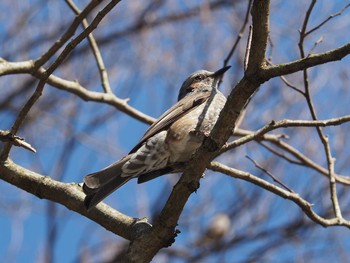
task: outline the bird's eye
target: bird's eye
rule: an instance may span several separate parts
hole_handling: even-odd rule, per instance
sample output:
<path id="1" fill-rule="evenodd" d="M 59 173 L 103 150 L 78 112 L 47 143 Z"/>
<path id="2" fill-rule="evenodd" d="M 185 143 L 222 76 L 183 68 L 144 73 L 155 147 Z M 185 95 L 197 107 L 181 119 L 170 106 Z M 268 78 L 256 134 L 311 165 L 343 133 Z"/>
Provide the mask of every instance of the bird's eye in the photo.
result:
<path id="1" fill-rule="evenodd" d="M 195 77 L 195 81 L 200 81 L 204 79 L 204 76 L 203 75 L 199 75 Z"/>
<path id="2" fill-rule="evenodd" d="M 192 92 L 194 89 L 194 87 L 190 86 L 187 88 L 187 92 Z"/>

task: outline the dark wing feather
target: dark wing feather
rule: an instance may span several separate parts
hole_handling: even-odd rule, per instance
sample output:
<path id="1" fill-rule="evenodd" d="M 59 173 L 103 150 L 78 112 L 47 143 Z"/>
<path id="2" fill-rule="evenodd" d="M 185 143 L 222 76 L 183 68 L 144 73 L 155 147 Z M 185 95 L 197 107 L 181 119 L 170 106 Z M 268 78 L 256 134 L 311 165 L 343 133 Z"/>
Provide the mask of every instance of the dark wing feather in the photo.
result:
<path id="1" fill-rule="evenodd" d="M 140 146 L 143 143 L 148 139 L 157 133 L 165 129 L 170 125 L 181 117 L 185 114 L 194 109 L 206 101 L 209 97 L 212 92 L 208 91 L 207 92 L 195 93 L 191 93 L 179 101 L 175 104 L 169 109 L 160 116 L 149 128 L 139 142 L 130 152 L 131 153 L 135 152 Z"/>
<path id="2" fill-rule="evenodd" d="M 122 168 L 125 163 L 129 160 L 131 156 L 129 155 L 122 159 L 110 165 L 102 170 L 95 173 L 90 174 L 84 177 L 83 191 L 86 195 L 84 202 L 85 207 L 89 210 L 96 205 L 114 191 L 120 187 L 133 177 L 122 177 Z"/>

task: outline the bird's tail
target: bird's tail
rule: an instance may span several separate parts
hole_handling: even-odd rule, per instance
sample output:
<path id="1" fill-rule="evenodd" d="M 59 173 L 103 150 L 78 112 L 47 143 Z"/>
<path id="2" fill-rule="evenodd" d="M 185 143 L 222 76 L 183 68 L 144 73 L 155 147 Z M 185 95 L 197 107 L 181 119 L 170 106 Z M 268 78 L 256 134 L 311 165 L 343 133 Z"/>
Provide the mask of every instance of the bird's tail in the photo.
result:
<path id="1" fill-rule="evenodd" d="M 122 177 L 122 167 L 130 158 L 130 154 L 119 161 L 110 165 L 102 170 L 88 175 L 84 177 L 83 191 L 86 195 L 84 202 L 85 207 L 88 210 L 95 206 L 110 194 L 114 191 L 120 187 L 132 178 L 132 176 Z"/>

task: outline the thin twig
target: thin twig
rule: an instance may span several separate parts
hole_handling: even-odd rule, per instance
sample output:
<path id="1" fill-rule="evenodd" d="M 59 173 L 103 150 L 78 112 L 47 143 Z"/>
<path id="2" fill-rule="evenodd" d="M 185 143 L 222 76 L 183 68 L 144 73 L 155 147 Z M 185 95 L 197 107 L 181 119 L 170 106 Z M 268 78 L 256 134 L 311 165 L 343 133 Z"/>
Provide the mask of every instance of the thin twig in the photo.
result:
<path id="1" fill-rule="evenodd" d="M 57 88 L 76 95 L 82 99 L 86 101 L 91 101 L 108 104 L 123 112 L 136 119 L 144 123 L 151 124 L 155 121 L 155 119 L 144 113 L 138 110 L 127 104 L 128 99 L 121 99 L 117 97 L 112 93 L 110 94 L 92 91 L 87 89 L 81 85 L 76 81 L 70 81 L 60 78 L 53 74 L 51 74 L 46 82 L 53 87 Z M 42 67 L 39 68 L 37 72 L 33 72 L 34 66 L 34 62 L 30 60 L 29 61 L 15 62 L 9 62 L 3 59 L 0 59 L 0 75 L 19 74 L 30 74 L 35 77 L 39 79 L 43 79 L 46 77 L 45 73 L 46 69 Z"/>
<path id="2" fill-rule="evenodd" d="M 103 8 L 96 16 L 92 22 L 87 29 L 82 32 L 75 38 L 70 41 L 58 57 L 43 74 L 44 74 L 43 78 L 40 80 L 34 93 L 21 110 L 14 124 L 11 129 L 11 134 L 16 134 L 20 126 L 23 122 L 28 113 L 32 107 L 42 94 L 46 82 L 49 77 L 65 59 L 75 47 L 93 31 L 98 25 L 104 17 L 114 6 L 120 2 L 120 0 L 113 0 Z M 12 144 L 6 143 L 2 152 L 0 158 L 3 161 L 7 159 L 11 148 Z"/>
<path id="3" fill-rule="evenodd" d="M 40 81 L 37 87 L 32 95 L 20 111 L 14 123 L 11 128 L 10 132 L 15 135 L 23 122 L 28 113 L 32 107 L 42 94 L 42 93 L 44 86 L 44 82 Z M 0 161 L 4 161 L 8 158 L 9 154 L 10 151 L 13 144 L 11 142 L 7 142 L 4 146 L 0 156 Z"/>
<path id="4" fill-rule="evenodd" d="M 84 9 L 78 16 L 76 16 L 74 20 L 70 26 L 61 37 L 61 38 L 54 43 L 42 56 L 35 61 L 35 71 L 40 67 L 46 63 L 64 44 L 72 37 L 83 19 L 96 7 L 104 0 L 92 0 Z"/>
<path id="5" fill-rule="evenodd" d="M 327 161 L 328 165 L 328 173 L 330 184 L 331 199 L 332 201 L 334 213 L 338 220 L 342 220 L 341 212 L 337 196 L 336 183 L 334 172 L 334 158 L 332 157 L 329 142 L 329 138 L 324 135 L 323 131 L 320 126 L 317 126 L 316 129 L 321 142 L 324 148 Z M 305 90 L 304 95 L 313 120 L 317 121 L 318 119 L 313 103 L 310 92 L 310 89 L 308 77 L 308 70 L 304 68 L 303 72 L 304 86 Z M 304 43 L 306 36 L 306 30 L 309 19 L 316 2 L 316 0 L 313 0 L 310 5 L 308 10 L 307 10 L 302 29 L 300 32 L 299 50 L 300 52 L 301 58 L 305 58 Z"/>
<path id="6" fill-rule="evenodd" d="M 305 36 L 306 36 L 312 33 L 320 28 L 325 24 L 331 20 L 332 19 L 336 17 L 341 15 L 346 9 L 350 7 L 350 3 L 349 3 L 343 7 L 340 11 L 336 13 L 331 15 L 326 19 L 318 25 L 310 30 L 306 32 L 305 31 Z"/>
<path id="7" fill-rule="evenodd" d="M 264 143 L 261 141 L 259 141 L 258 144 L 262 146 L 266 149 L 268 150 L 275 155 L 287 161 L 292 164 L 303 165 L 303 163 L 299 160 L 293 159 L 278 151 L 265 143 Z"/>
<path id="8" fill-rule="evenodd" d="M 330 226 L 345 226 L 350 228 L 350 221 L 344 220 L 345 219 L 340 220 L 337 218 L 332 218 L 328 219 L 324 218 L 319 215 L 312 209 L 313 205 L 301 197 L 296 193 L 292 193 L 262 179 L 247 172 L 232 168 L 220 163 L 216 162 L 211 162 L 208 168 L 214 171 L 220 172 L 229 176 L 247 181 L 262 188 L 275 194 L 283 198 L 288 199 L 292 201 L 299 206 L 310 219 L 319 224 L 325 227 Z"/>
<path id="9" fill-rule="evenodd" d="M 295 91 L 303 95 L 304 97 L 304 92 L 292 84 L 287 80 L 285 76 L 282 75 L 278 77 L 285 83 L 285 85 L 289 87 Z M 273 66 L 273 65 L 270 60 L 268 60 L 266 61 L 269 66 Z"/>
<path id="10" fill-rule="evenodd" d="M 281 79 L 285 84 L 286 85 L 295 91 L 303 95 L 304 95 L 304 92 L 292 84 L 287 80 L 285 76 L 280 76 Z"/>
<path id="11" fill-rule="evenodd" d="M 9 142 L 16 146 L 25 148 L 26 149 L 35 153 L 36 153 L 36 149 L 34 148 L 21 137 L 14 135 L 9 131 L 6 131 L 0 130 L 0 141 L 5 142 Z"/>
<path id="12" fill-rule="evenodd" d="M 225 144 L 218 153 L 217 156 L 229 150 L 240 146 L 246 143 L 254 140 L 258 141 L 263 140 L 267 140 L 275 144 L 279 147 L 289 152 L 306 166 L 311 168 L 317 171 L 326 176 L 329 176 L 329 172 L 324 168 L 317 164 L 307 157 L 288 144 L 280 140 L 281 136 L 271 135 L 265 134 L 278 128 L 295 127 L 315 127 L 319 126 L 321 127 L 341 125 L 342 124 L 350 121 L 350 115 L 349 115 L 338 118 L 335 118 L 327 120 L 310 121 L 300 120 L 282 120 L 277 122 L 273 121 L 268 124 L 260 129 L 254 132 L 249 131 L 243 132 L 243 130 L 238 130 L 239 133 L 245 137 L 237 139 L 232 142 Z M 336 181 L 343 184 L 350 185 L 350 178 L 345 176 L 335 174 Z"/>
<path id="13" fill-rule="evenodd" d="M 310 50 L 308 56 L 310 56 L 314 50 L 323 40 L 323 36 L 319 36 L 321 37 L 315 42 L 313 46 Z"/>
<path id="14" fill-rule="evenodd" d="M 306 35 L 306 33 L 307 25 L 311 15 L 311 13 L 317 1 L 318 0 L 312 0 L 308 9 L 306 12 L 303 22 L 301 30 L 299 31 L 300 35 L 300 40 L 298 44 L 300 48 L 301 47 L 302 47 L 304 39 L 305 39 Z M 305 55 L 302 55 L 302 57 L 305 57 Z"/>
<path id="15" fill-rule="evenodd" d="M 246 155 L 245 157 L 251 161 L 256 167 L 271 177 L 273 180 L 274 181 L 279 184 L 288 191 L 292 193 L 296 193 L 288 187 L 283 183 L 276 178 L 273 174 L 263 167 L 250 157 L 251 156 Z"/>
<path id="16" fill-rule="evenodd" d="M 262 140 L 266 141 L 271 143 L 290 154 L 298 160 L 304 166 L 314 170 L 325 176 L 329 177 L 329 173 L 327 169 L 316 163 L 295 148 L 289 144 L 281 140 L 281 137 L 277 135 L 265 134 L 261 136 L 260 135 L 257 139 L 259 143 Z M 350 185 L 350 177 L 342 175 L 335 174 L 335 177 L 336 181 L 345 185 Z M 242 136 L 245 136 L 253 134 L 255 132 L 239 129 L 234 132 Z M 299 163 L 294 163 L 297 164 Z"/>
<path id="17" fill-rule="evenodd" d="M 271 62 L 272 60 L 272 56 L 273 52 L 274 44 L 272 40 L 270 35 L 269 34 L 268 41 L 270 47 L 269 49 L 269 53 L 267 57 L 267 63 Z"/>
<path id="18" fill-rule="evenodd" d="M 112 93 L 112 91 L 109 82 L 108 74 L 104 64 L 102 56 L 99 49 L 96 41 L 92 33 L 91 32 L 88 36 L 88 40 L 92 50 L 92 52 L 95 58 L 99 70 L 102 86 L 103 88 L 105 93 Z M 73 11 L 76 15 L 80 15 L 81 11 L 74 3 L 72 0 L 65 0 L 68 5 Z M 89 25 L 87 21 L 88 20 L 87 19 L 82 19 L 82 24 L 85 31 Z"/>
<path id="19" fill-rule="evenodd" d="M 252 37 L 253 28 L 252 25 L 249 28 L 249 32 L 248 39 L 246 47 L 246 50 L 244 60 L 244 70 L 246 71 L 248 67 L 250 53 Z"/>
<path id="20" fill-rule="evenodd" d="M 223 67 L 227 66 L 238 45 L 238 44 L 243 36 L 246 26 L 248 23 L 249 19 L 249 15 L 252 3 L 253 0 L 249 0 L 246 11 L 244 20 L 239 32 L 233 45 L 229 53 L 225 59 L 224 58 L 224 62 Z M 224 76 L 221 76 L 219 81 L 219 85 L 221 84 L 223 77 Z"/>
<path id="21" fill-rule="evenodd" d="M 331 198 L 333 206 L 333 209 L 336 216 L 338 218 L 341 220 L 343 218 L 339 204 L 339 201 L 337 195 L 336 182 L 334 168 L 335 162 L 335 158 L 332 157 L 329 142 L 329 138 L 325 136 L 325 142 L 326 154 L 328 162 L 329 170 L 329 178 L 331 194 Z"/>

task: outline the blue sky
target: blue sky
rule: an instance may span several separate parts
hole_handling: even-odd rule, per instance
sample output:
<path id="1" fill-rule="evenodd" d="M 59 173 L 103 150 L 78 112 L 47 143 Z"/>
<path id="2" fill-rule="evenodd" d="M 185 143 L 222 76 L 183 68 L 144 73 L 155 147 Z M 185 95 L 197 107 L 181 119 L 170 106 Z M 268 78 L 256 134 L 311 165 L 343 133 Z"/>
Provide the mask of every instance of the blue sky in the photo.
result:
<path id="1" fill-rule="evenodd" d="M 122 1 L 106 18 L 94 33 L 99 44 L 110 77 L 111 87 L 117 96 L 130 99 L 130 105 L 156 118 L 176 101 L 178 88 L 189 74 L 201 68 L 213 71 L 221 67 L 238 33 L 245 10 L 246 2 L 221 7 L 213 11 L 175 23 L 168 23 L 132 34 L 120 34 L 135 22 L 142 9 L 143 1 L 135 2 Z M 295 262 L 307 255 L 316 262 L 324 261 L 341 261 L 345 248 L 350 245 L 348 230 L 340 227 L 322 228 L 306 218 L 296 205 L 248 183 L 217 173 L 207 172 L 198 193 L 192 195 L 179 222 L 179 229 L 183 232 L 177 238 L 174 249 L 186 248 L 208 224 L 215 214 L 224 211 L 232 218 L 232 228 L 226 240 L 245 235 L 250 237 L 226 251 L 208 258 L 206 262 L 227 261 L 244 262 L 256 251 L 261 250 L 261 260 L 265 262 Z M 19 132 L 39 151 L 35 154 L 14 147 L 10 156 L 16 163 L 64 182 L 80 182 L 84 175 L 97 170 L 119 159 L 135 145 L 148 126 L 107 105 L 82 100 L 76 96 L 47 85 L 42 96 L 31 112 L 28 122 Z M 0 201 L 0 253 L 7 262 L 43 262 L 48 240 L 54 240 L 53 262 L 79 262 L 81 254 L 91 254 L 92 259 L 100 258 L 99 247 L 108 244 L 120 244 L 124 241 L 93 222 L 65 208 L 37 198 L 1 181 L 0 189 L 4 194 Z M 0 20 L 1 56 L 13 62 L 36 58 L 62 34 L 74 17 L 63 1 L 7 1 L 0 3 Z M 315 205 L 316 211 L 327 213 L 330 207 L 327 179 L 313 171 L 281 160 L 256 143 L 251 142 L 222 156 L 219 160 L 236 168 L 248 171 L 271 182 L 268 177 L 257 169 L 244 156 L 249 155 Z M 288 88 L 277 78 L 263 85 L 248 107 L 247 114 L 242 126 L 248 129 L 258 129 L 270 121 L 286 118 L 311 119 L 306 104 L 299 94 Z M 319 117 L 329 118 L 348 114 L 349 57 L 339 62 L 325 65 L 309 71 L 311 90 Z M 106 203 L 126 214 L 135 217 L 149 217 L 151 221 L 165 202 L 178 176 L 169 175 L 139 186 L 134 179 L 106 199 Z M 272 63 L 280 63 L 299 58 L 298 47 L 298 32 L 308 4 L 294 1 L 271 1 L 271 17 Z M 99 77 L 94 60 L 84 41 L 55 73 L 62 78 L 77 80 L 88 89 L 102 91 Z M 22 95 L 10 101 L 10 106 L 0 109 L 0 130 L 9 129 L 16 117 L 17 111 L 30 95 L 37 82 L 30 83 L 31 76 L 0 76 L 0 103 L 15 90 L 25 84 Z M 345 11 L 342 16 L 336 18 L 306 39 L 307 51 L 321 36 L 325 39 L 313 52 L 322 52 L 349 42 L 349 37 L 344 33 L 349 23 L 349 11 Z M 324 153 L 316 134 L 312 129 L 293 129 L 277 131 L 289 135 L 288 142 L 321 164 L 325 165 Z M 337 159 L 336 171 L 346 175 L 350 174 L 348 144 L 346 137 L 350 125 L 325 130 L 330 136 L 332 149 Z M 221 89 L 226 95 L 243 74 L 242 67 L 247 31 L 229 64 L 233 66 L 226 74 Z M 346 4 L 342 1 L 318 1 L 310 21 L 311 28 L 338 11 Z M 201 1 L 167 1 L 147 18 L 152 20 L 197 6 Z M 344 213 L 348 216 L 349 198 L 346 187 L 339 186 Z M 303 80 L 300 72 L 286 77 L 295 85 L 302 88 Z M 305 232 L 288 232 L 292 221 L 307 226 Z M 161 252 L 155 262 L 166 260 Z M 76 1 L 81 9 L 87 1 Z M 53 227 L 54 238 L 47 237 Z M 107 37 L 114 32 L 116 37 L 111 40 Z M 269 230 L 272 234 L 258 238 Z M 54 216 L 47 216 L 54 209 Z M 268 243 L 275 246 L 264 248 Z M 287 233 L 288 239 L 282 238 Z M 178 259 L 173 262 L 184 262 Z"/>

